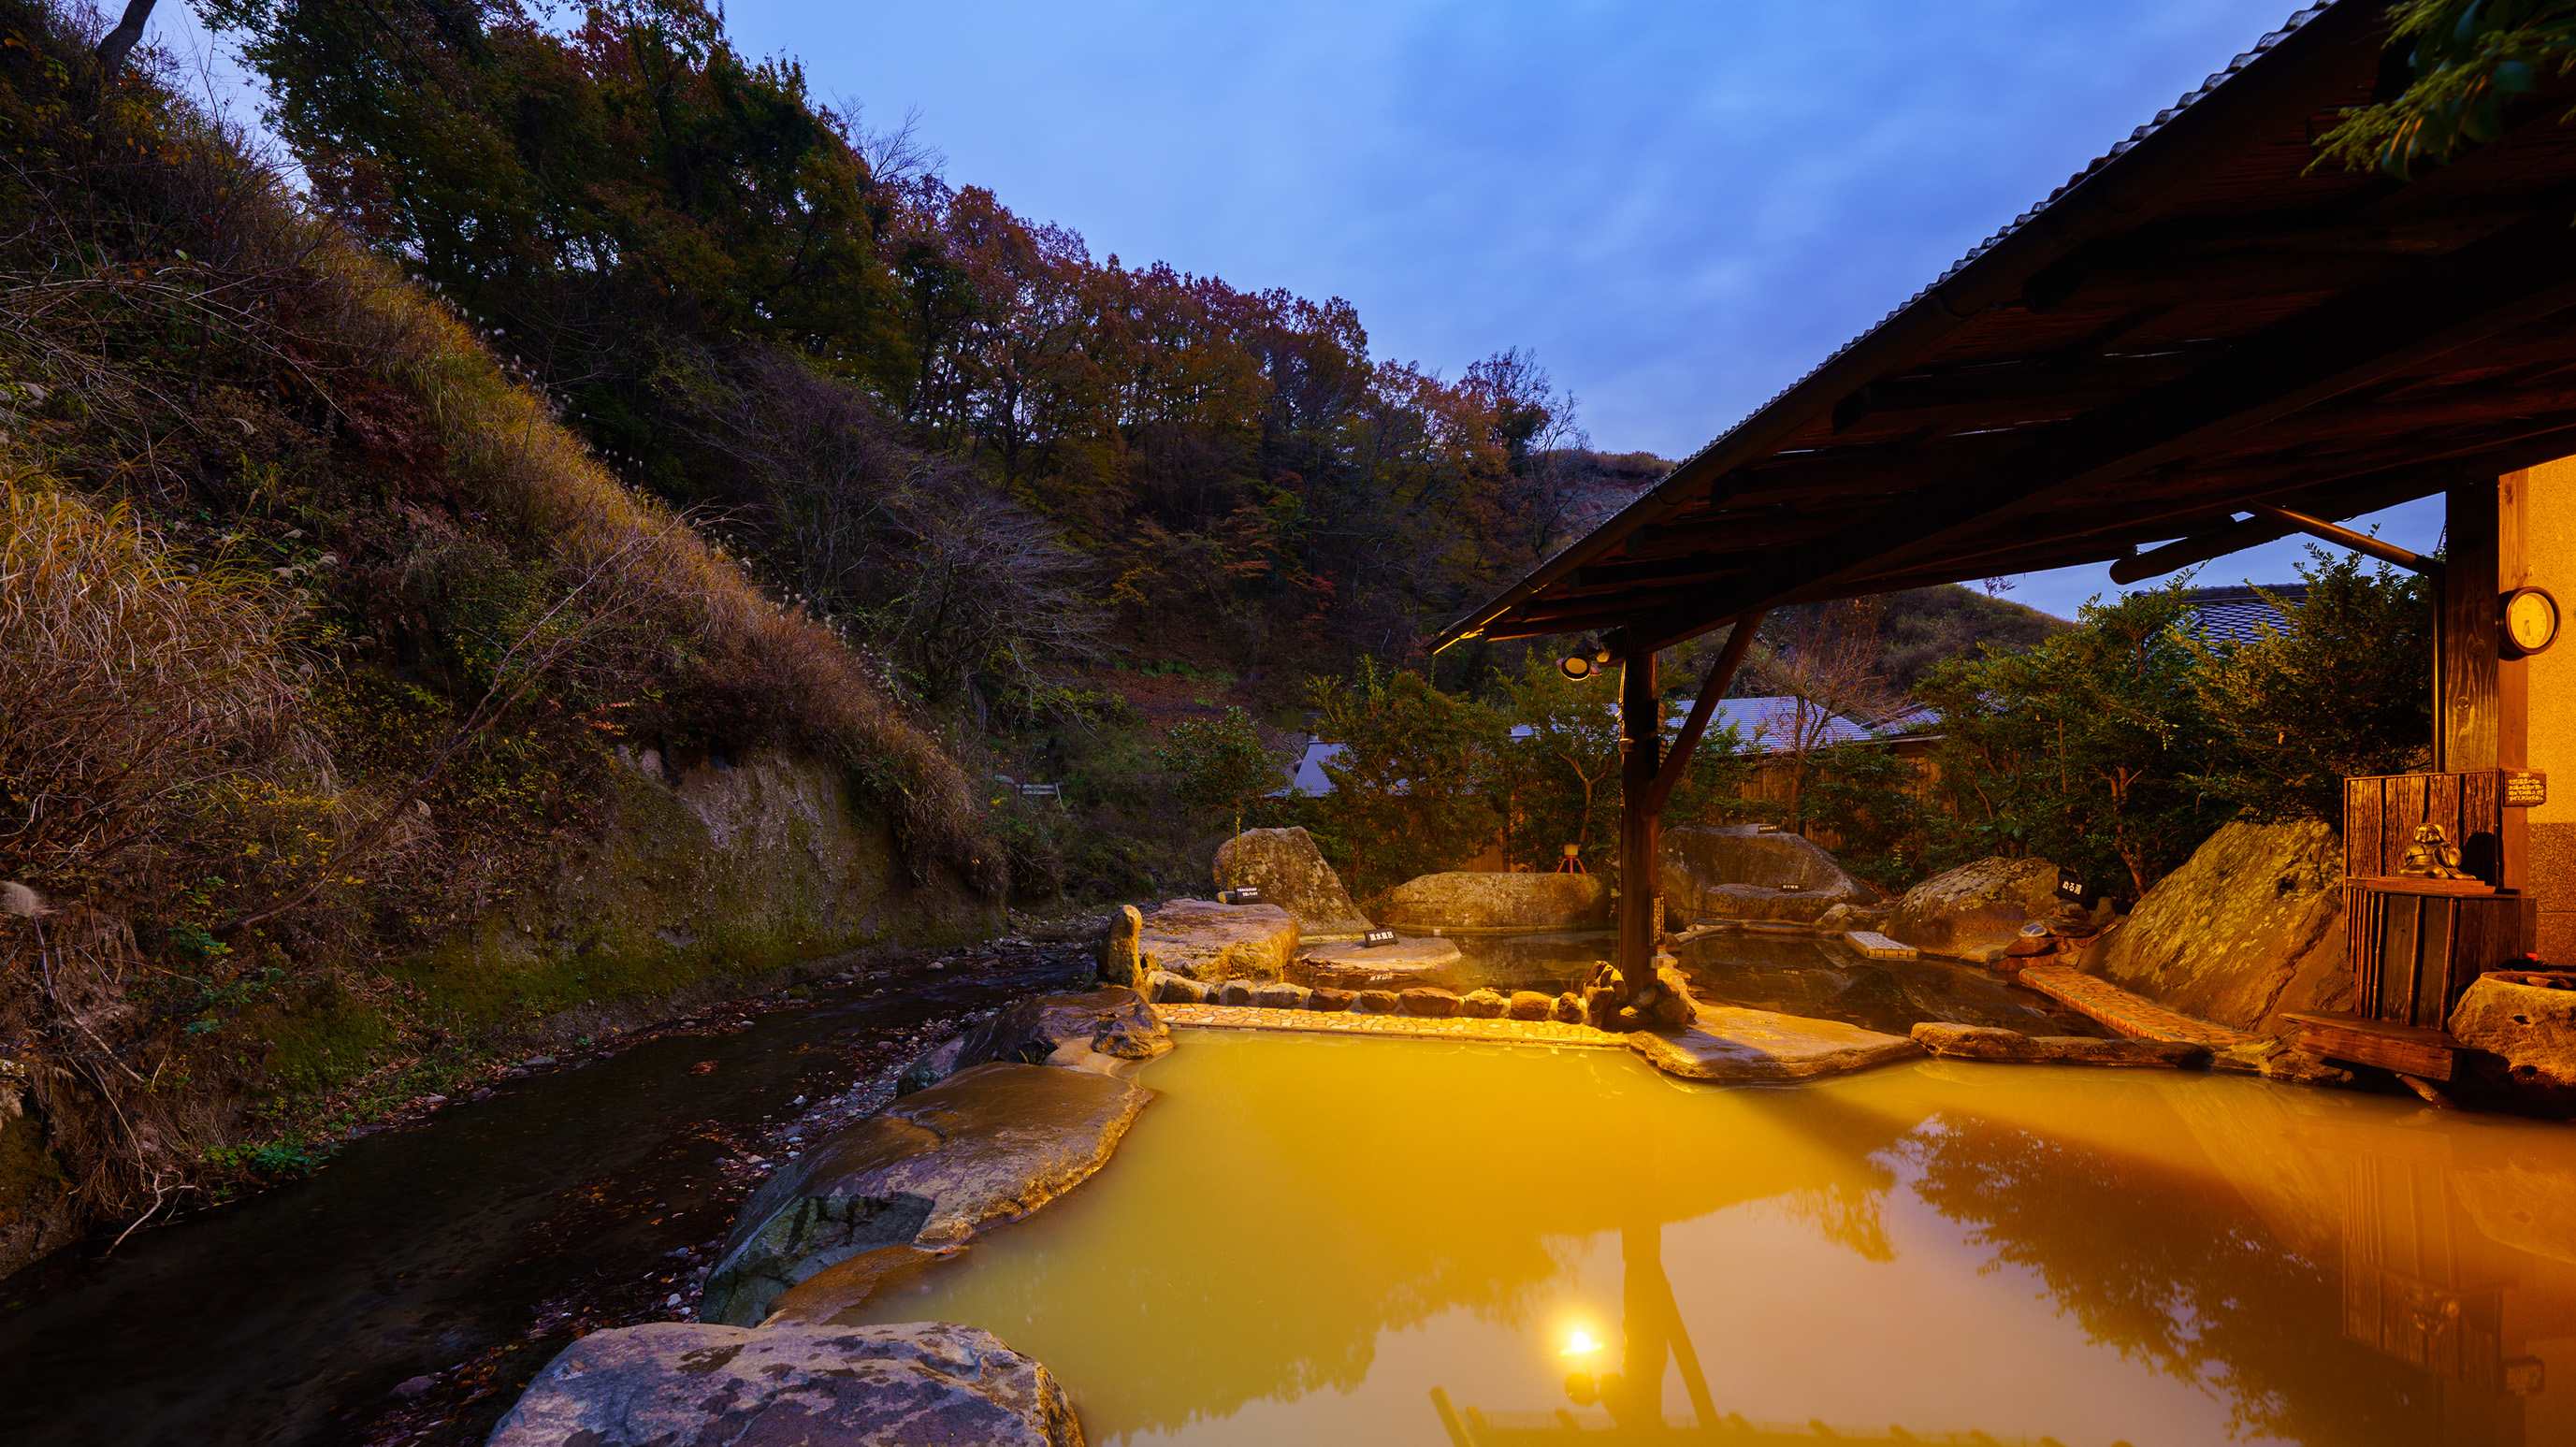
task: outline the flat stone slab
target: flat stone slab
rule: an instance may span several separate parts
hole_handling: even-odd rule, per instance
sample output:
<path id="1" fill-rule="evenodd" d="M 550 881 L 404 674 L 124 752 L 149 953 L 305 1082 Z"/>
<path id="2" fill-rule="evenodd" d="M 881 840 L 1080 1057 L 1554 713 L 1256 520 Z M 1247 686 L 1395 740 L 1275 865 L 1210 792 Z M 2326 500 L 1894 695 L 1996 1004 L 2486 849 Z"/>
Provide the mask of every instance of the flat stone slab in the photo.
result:
<path id="1" fill-rule="evenodd" d="M 1850 946 L 1868 958 L 1908 960 L 1918 958 L 1918 951 L 1875 931 L 1854 930 L 1846 932 L 1845 939 Z"/>
<path id="2" fill-rule="evenodd" d="M 1912 1038 L 1939 1057 L 1986 1061 L 2175 1068 L 2208 1065 L 2214 1055 L 2210 1047 L 2196 1042 L 2027 1035 L 2007 1029 L 1940 1022 L 1921 1022 L 1912 1027 Z"/>
<path id="3" fill-rule="evenodd" d="M 1922 1054 L 1924 1048 L 1909 1038 L 1884 1034 L 1839 1022 L 1740 1007 L 1700 1006 L 1695 1026 L 1676 1032 L 1636 1032 L 1624 1037 L 1629 1046 L 1658 1069 L 1685 1078 L 1730 1083 L 1753 1083 L 1803 1080 L 1860 1070 Z"/>
<path id="4" fill-rule="evenodd" d="M 1568 930 L 1604 926 L 1610 921 L 1611 895 L 1605 876 L 1461 871 L 1420 876 L 1392 889 L 1381 922 L 1392 927 L 1453 933 L 1512 933 Z"/>
<path id="5" fill-rule="evenodd" d="M 1288 966 L 1284 978 L 1291 983 L 1351 990 L 1384 989 L 1397 990 L 1426 985 L 1455 991 L 1462 989 L 1462 953 L 1453 941 L 1435 938 L 1402 938 L 1390 944 L 1370 948 L 1356 943 L 1307 944 Z"/>
<path id="6" fill-rule="evenodd" d="M 2265 1038 L 2183 1015 L 2066 965 L 2034 965 L 2019 971 L 2016 981 L 2132 1038 L 2194 1043 L 2220 1052 Z"/>
<path id="7" fill-rule="evenodd" d="M 570 1444 L 721 1443 L 970 1443 L 1009 1447 L 1079 1447 L 1084 1437 L 1063 1390 L 1045 1367 L 978 1328 L 942 1323 L 841 1327 L 787 1326 L 759 1329 L 707 1324 L 652 1323 L 586 1335 L 567 1347 L 541 1371 L 488 1439 L 488 1447 L 566 1447 Z"/>
<path id="8" fill-rule="evenodd" d="M 1163 970 L 1201 980 L 1241 978 L 1276 979 L 1298 952 L 1300 933 L 1296 920 L 1283 907 L 1266 904 L 1236 906 L 1201 900 L 1176 900 L 1168 903 L 1144 919 L 1137 946 L 1143 970 Z"/>
<path id="9" fill-rule="evenodd" d="M 1027 1214 L 1076 1185 L 1100 1167 L 1154 1092 L 1133 1081 L 1091 1071 L 992 1062 L 964 1070 L 823 1142 L 777 1173 L 746 1201 L 706 1288 L 702 1318 L 744 1326 L 761 1320 L 779 1294 L 837 1262 L 880 1247 L 908 1244 L 930 1250 L 959 1245 L 980 1229 Z"/>
<path id="10" fill-rule="evenodd" d="M 1157 1007 L 1168 1023 L 1176 1027 L 1223 1028 L 1392 1037 L 1409 1037 L 1560 1046 L 1619 1048 L 1628 1045 L 1628 1036 L 1579 1024 L 1454 1016 L 1443 1018 L 1398 1014 L 1372 1014 L 1165 1003 Z"/>

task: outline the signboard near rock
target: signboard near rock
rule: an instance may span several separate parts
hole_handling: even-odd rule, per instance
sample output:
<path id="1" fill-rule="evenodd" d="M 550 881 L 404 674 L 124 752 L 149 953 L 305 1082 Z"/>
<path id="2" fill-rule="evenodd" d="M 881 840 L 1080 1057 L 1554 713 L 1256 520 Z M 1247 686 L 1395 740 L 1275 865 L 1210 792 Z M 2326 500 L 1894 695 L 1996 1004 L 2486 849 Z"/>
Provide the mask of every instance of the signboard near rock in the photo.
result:
<path id="1" fill-rule="evenodd" d="M 1287 909 L 1295 919 L 1303 940 L 1353 938 L 1369 928 L 1369 922 L 1356 908 L 1337 874 L 1322 857 L 1304 828 L 1291 827 L 1248 830 L 1219 846 L 1214 867 L 1215 882 L 1227 891 L 1247 887 L 1258 891 L 1258 901 Z"/>

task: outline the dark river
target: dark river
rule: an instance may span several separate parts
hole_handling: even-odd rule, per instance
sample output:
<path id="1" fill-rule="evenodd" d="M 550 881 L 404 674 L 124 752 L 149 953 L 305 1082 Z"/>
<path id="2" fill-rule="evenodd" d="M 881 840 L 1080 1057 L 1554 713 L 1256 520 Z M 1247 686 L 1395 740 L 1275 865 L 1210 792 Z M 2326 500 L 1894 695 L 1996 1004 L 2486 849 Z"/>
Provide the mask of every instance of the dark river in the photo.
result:
<path id="1" fill-rule="evenodd" d="M 933 972 L 919 963 L 851 985 L 817 986 L 811 1003 L 715 1013 L 707 1030 L 650 1039 L 591 1063 L 503 1083 L 489 1100 L 450 1106 L 424 1125 L 350 1142 L 315 1176 L 133 1237 L 103 1260 L 104 1235 L 0 1281 L 0 1440 L 14 1447 L 240 1443 L 321 1444 L 396 1440 L 477 1441 L 544 1361 L 582 1329 L 671 1315 L 661 1293 L 687 1288 L 687 1264 L 667 1254 L 720 1238 L 748 1181 L 718 1161 L 766 1150 L 780 1121 L 903 1062 L 946 1022 L 1024 992 L 1073 986 L 1090 973 L 1087 952 L 1012 950 L 986 964 Z M 460 1379 L 412 1412 L 396 1386 L 431 1372 Z"/>

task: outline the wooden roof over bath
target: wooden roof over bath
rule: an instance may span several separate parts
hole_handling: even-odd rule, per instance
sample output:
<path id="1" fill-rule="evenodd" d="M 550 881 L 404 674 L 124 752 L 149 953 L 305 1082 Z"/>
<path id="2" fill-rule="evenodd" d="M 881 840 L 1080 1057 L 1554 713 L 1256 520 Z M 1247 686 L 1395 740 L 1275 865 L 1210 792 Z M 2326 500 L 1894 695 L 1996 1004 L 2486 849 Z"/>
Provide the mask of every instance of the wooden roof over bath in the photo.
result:
<path id="1" fill-rule="evenodd" d="M 2505 135 L 2412 182 L 2310 166 L 2338 110 L 2403 87 L 2384 57 L 2383 0 L 2343 0 L 2304 11 L 1767 405 L 1681 464 L 1651 491 L 1434 641 L 1625 630 L 1627 647 L 1656 650 L 1756 608 L 2110 560 L 2168 545 L 2123 573 L 2200 560 L 2287 534 L 2288 524 L 2236 515 L 2255 502 L 2337 520 L 2576 451 L 2576 134 L 2566 85 L 2521 103 Z"/>

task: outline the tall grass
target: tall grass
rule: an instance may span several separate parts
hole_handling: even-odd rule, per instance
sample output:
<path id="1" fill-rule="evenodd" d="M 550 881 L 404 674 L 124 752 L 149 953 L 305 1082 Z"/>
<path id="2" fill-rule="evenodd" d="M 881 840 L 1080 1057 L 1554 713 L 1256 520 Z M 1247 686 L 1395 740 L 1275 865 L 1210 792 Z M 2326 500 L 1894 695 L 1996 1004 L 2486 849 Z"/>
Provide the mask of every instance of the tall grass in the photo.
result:
<path id="1" fill-rule="evenodd" d="M 247 570 L 221 566 L 183 570 L 125 504 L 100 506 L 23 476 L 0 477 L 0 859 L 10 873 L 56 892 L 95 892 L 127 864 L 141 865 L 193 818 L 189 805 L 213 785 L 296 749 L 301 690 L 291 668 L 288 633 L 298 609 Z"/>

